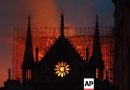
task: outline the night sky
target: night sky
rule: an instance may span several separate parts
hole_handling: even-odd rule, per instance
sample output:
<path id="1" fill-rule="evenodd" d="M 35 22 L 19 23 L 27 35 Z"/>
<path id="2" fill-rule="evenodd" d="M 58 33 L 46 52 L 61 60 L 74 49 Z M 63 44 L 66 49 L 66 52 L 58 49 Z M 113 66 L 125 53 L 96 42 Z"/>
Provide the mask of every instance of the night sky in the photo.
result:
<path id="1" fill-rule="evenodd" d="M 112 4 L 112 0 L 0 0 L 0 86 L 2 85 L 3 81 L 7 79 L 7 72 L 8 68 L 11 68 L 12 60 L 12 41 L 13 27 L 26 27 L 27 23 L 27 16 L 30 15 L 32 16 L 32 21 L 33 25 L 42 26 L 40 25 L 53 26 L 59 26 L 60 24 L 60 16 L 61 12 L 63 12 L 65 16 L 65 21 L 66 25 L 69 24 L 77 26 L 93 26 L 95 22 L 95 15 L 98 14 L 100 18 L 100 25 L 113 25 L 114 20 L 113 17 L 114 9 L 114 5 Z"/>

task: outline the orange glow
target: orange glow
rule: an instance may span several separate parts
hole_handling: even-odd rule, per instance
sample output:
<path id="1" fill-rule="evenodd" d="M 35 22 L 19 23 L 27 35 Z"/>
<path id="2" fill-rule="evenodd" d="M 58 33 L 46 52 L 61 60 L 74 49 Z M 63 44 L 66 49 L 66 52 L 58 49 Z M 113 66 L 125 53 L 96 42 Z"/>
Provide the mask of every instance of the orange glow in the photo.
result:
<path id="1" fill-rule="evenodd" d="M 101 39 L 102 55 L 104 56 L 102 57 L 105 65 L 105 68 L 103 77 L 105 80 L 106 71 L 109 72 L 108 75 L 110 82 L 113 82 L 113 75 L 114 59 L 114 43 L 113 36 L 109 35 L 110 36 L 101 36 L 100 40 Z M 93 42 L 93 36 L 91 35 L 84 36 L 82 35 L 79 36 L 75 36 L 70 38 L 70 40 L 73 45 L 78 52 L 83 58 L 85 61 L 86 59 L 86 53 L 85 51 L 88 45 L 89 48 L 89 59 L 92 54 Z"/>
<path id="2" fill-rule="evenodd" d="M 23 1 L 24 7 L 26 11 L 26 15 L 29 14 L 31 14 L 32 18 L 33 16 L 33 21 L 31 22 L 34 22 L 33 25 L 42 25 L 46 26 L 50 25 L 48 26 L 54 25 L 58 25 L 59 21 L 58 23 L 59 17 L 58 19 L 59 11 L 56 4 L 54 0 L 33 0 L 33 3 L 32 0 L 25 0 Z M 22 13 L 21 11 L 24 10 L 23 8 L 19 13 L 23 14 Z"/>
<path id="3" fill-rule="evenodd" d="M 98 76 L 99 73 L 99 70 L 97 68 L 96 70 L 96 78 L 99 78 L 99 74 Z"/>
<path id="4" fill-rule="evenodd" d="M 26 77 L 27 79 L 31 79 L 31 70 L 27 70 L 26 73 Z"/>
<path id="5" fill-rule="evenodd" d="M 35 31 L 35 28 L 31 28 L 33 29 L 33 46 L 34 50 L 33 51 L 34 55 L 34 59 L 36 57 L 35 54 L 35 49 L 37 45 L 39 49 L 39 62 L 41 58 L 44 57 L 45 54 L 53 44 L 55 42 L 59 35 L 59 30 L 58 28 L 54 29 L 52 28 L 51 27 L 50 32 L 46 32 L 47 28 L 46 30 L 43 26 L 43 28 L 39 28 L 39 31 Z M 101 37 L 101 42 L 103 58 L 105 66 L 105 70 L 104 71 L 107 71 L 109 75 L 108 76 L 110 81 L 112 82 L 113 80 L 113 74 L 114 56 L 114 41 L 112 35 L 106 35 L 102 36 Z M 86 48 L 88 45 L 89 49 L 89 58 L 92 54 L 93 40 L 93 35 L 77 35 L 73 34 L 73 35 L 69 32 L 68 33 L 70 34 L 65 33 L 68 38 L 68 39 L 73 46 L 85 61 L 86 59 Z M 24 47 L 25 43 L 25 36 L 26 34 L 23 29 L 23 32 L 19 31 L 22 32 L 19 34 L 22 34 L 21 37 L 17 37 L 13 40 L 15 41 L 13 47 L 14 47 L 14 51 L 13 58 L 14 56 L 13 63 L 13 78 L 16 79 L 18 78 L 21 79 L 21 74 L 22 76 L 21 69 L 21 64 L 23 60 Z M 68 31 L 74 32 L 75 32 L 75 29 L 71 30 L 71 29 Z M 104 80 L 105 78 L 105 72 L 104 73 Z M 17 50 L 15 49 L 17 46 Z"/>

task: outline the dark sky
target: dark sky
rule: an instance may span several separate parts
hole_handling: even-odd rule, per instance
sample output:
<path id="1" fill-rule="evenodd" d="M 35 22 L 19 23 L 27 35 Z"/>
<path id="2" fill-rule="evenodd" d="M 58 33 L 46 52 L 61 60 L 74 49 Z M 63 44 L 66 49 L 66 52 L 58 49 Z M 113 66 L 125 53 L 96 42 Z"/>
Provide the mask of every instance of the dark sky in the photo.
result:
<path id="1" fill-rule="evenodd" d="M 58 26 L 60 18 L 59 17 L 61 12 L 63 12 L 65 16 L 65 23 L 67 24 L 71 24 L 77 26 L 90 26 L 94 24 L 95 20 L 95 15 L 98 14 L 100 18 L 100 24 L 103 25 L 113 25 L 113 19 L 114 7 L 112 3 L 112 0 L 0 0 L 0 86 L 2 85 L 2 81 L 7 79 L 7 71 L 10 66 L 11 68 L 12 52 L 12 41 L 13 27 L 16 26 L 24 27 L 26 26 L 27 16 L 30 15 L 32 16 L 32 20 L 33 24 L 41 26 L 41 25 L 54 26 Z"/>

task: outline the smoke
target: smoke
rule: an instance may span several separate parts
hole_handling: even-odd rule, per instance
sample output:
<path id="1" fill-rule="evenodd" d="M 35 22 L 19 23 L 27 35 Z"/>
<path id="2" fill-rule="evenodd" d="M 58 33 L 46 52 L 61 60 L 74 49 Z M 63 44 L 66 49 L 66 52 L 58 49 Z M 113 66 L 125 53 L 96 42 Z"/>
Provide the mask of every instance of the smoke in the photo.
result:
<path id="1" fill-rule="evenodd" d="M 60 24 L 60 16 L 61 12 L 63 12 L 65 17 L 65 25 L 84 26 L 88 26 L 93 25 L 95 21 L 93 20 L 97 9 L 95 9 L 97 2 L 100 4 L 98 10 L 102 10 L 100 12 L 107 15 L 103 15 L 101 16 L 105 16 L 105 22 L 107 22 L 107 20 L 111 23 L 111 17 L 109 16 L 111 13 L 109 9 L 110 5 L 110 2 L 109 5 L 107 1 L 112 2 L 108 0 L 102 0 L 97 1 L 98 0 L 0 0 L 0 37 L 0 42 L 2 42 L 1 46 L 0 44 L 0 49 L 2 49 L 0 52 L 0 58 L 1 58 L 0 62 L 3 62 L 2 64 L 0 63 L 0 75 L 4 75 L 2 76 L 4 77 L 0 78 L 0 84 L 1 86 L 1 81 L 3 81 L 7 79 L 7 74 L 6 70 L 11 66 L 10 63 L 12 59 L 11 55 L 12 51 L 8 48 L 11 48 L 11 43 L 7 42 L 10 40 L 12 32 L 11 33 L 11 28 L 12 30 L 14 26 L 19 27 L 27 27 L 27 19 L 28 15 L 31 15 L 32 19 L 32 25 L 41 26 L 59 26 Z M 108 7 L 106 11 L 106 8 L 102 9 L 101 8 L 103 4 L 105 5 L 102 7 Z M 95 5 L 94 4 L 95 1 L 96 1 Z M 105 2 L 107 3 L 104 4 L 104 1 Z M 109 6 L 104 6 L 106 5 L 107 5 Z"/>
<path id="2" fill-rule="evenodd" d="M 1 21 L 0 20 L 1 31 L 0 36 L 1 34 L 0 41 L 3 44 L 0 46 L 0 50 L 2 47 L 3 49 L 0 53 L 4 55 L 1 55 L 0 58 L 1 58 L 0 62 L 5 61 L 2 65 L 0 64 L 1 67 L 4 67 L 4 69 L 0 69 L 0 74 L 4 76 L 0 80 L 0 86 L 2 82 L 3 81 L 7 79 L 7 72 L 6 72 L 9 67 L 11 67 L 10 61 L 11 62 L 12 60 L 12 56 L 11 58 L 12 52 L 11 47 L 11 43 L 9 43 L 9 41 L 13 32 L 12 31 L 13 27 L 26 27 L 27 25 L 27 19 L 28 15 L 31 15 L 32 19 L 32 25 L 41 26 L 59 26 L 60 24 L 60 16 L 61 12 L 63 12 L 65 16 L 65 24 L 68 25 L 72 24 L 73 25 L 81 25 L 89 23 L 91 15 L 89 12 L 91 11 L 89 4 L 86 5 L 83 1 L 82 3 L 83 0 L 79 1 L 80 0 L 0 0 L 0 9 L 1 13 L 0 17 Z M 4 43 L 3 41 L 4 39 Z"/>
<path id="3" fill-rule="evenodd" d="M 0 35 L 0 43 L 1 41 L 0 47 L 0 51 L 1 49 L 0 54 L 0 59 L 1 57 L 0 62 L 0 88 L 4 83 L 2 82 L 8 79 L 8 72 L 7 71 L 9 70 L 7 69 L 11 67 L 11 57 L 12 53 L 11 50 L 11 46 L 8 45 L 11 45 L 11 40 L 7 37 L 8 38 L 2 37 Z"/>
<path id="4" fill-rule="evenodd" d="M 25 18 L 25 17 L 27 17 L 27 15 L 31 15 L 32 18 L 32 23 L 33 23 L 33 25 L 37 25 L 38 26 L 44 25 L 45 26 L 47 25 L 47 26 L 54 26 L 54 25 L 58 25 L 59 24 L 59 21 L 58 20 L 59 20 L 59 12 L 57 7 L 55 3 L 54 0 L 34 0 L 32 1 L 32 0 L 23 0 L 23 5 L 25 7 L 21 8 L 20 12 L 19 13 L 20 15 L 22 15 L 21 19 L 22 18 L 22 20 L 25 20 L 23 21 L 25 24 L 26 22 L 24 22 L 24 21 L 26 21 L 25 19 L 27 19 L 27 18 Z M 24 16 L 24 19 L 22 18 Z M 24 8 L 24 9 L 23 9 Z"/>
<path id="5" fill-rule="evenodd" d="M 59 25 L 59 16 L 57 7 L 54 1 L 55 0 L 0 0 L 0 28 L 1 26 L 0 33 L 0 43 L 1 41 L 0 50 L 1 50 L 0 53 L 1 54 L 0 57 L 1 58 L 0 62 L 3 62 L 1 63 L 0 64 L 0 86 L 3 85 L 3 81 L 7 80 L 7 73 L 6 71 L 11 67 L 12 57 L 12 53 L 11 46 L 12 48 L 11 40 L 12 36 L 11 36 L 13 32 L 12 31 L 13 27 L 26 27 L 27 25 L 27 19 L 28 15 L 31 15 L 32 17 L 32 24 L 40 26 L 43 25 L 51 26 L 54 25 Z"/>
<path id="6" fill-rule="evenodd" d="M 58 8 L 59 7 L 62 13 L 63 12 L 65 15 L 66 20 L 65 18 L 67 24 L 71 24 L 77 26 L 77 25 L 80 26 L 89 25 L 93 22 L 90 21 L 92 21 L 91 19 L 93 14 L 92 10 L 93 12 L 93 6 L 92 2 L 91 2 L 88 0 L 55 0 L 57 4 Z"/>

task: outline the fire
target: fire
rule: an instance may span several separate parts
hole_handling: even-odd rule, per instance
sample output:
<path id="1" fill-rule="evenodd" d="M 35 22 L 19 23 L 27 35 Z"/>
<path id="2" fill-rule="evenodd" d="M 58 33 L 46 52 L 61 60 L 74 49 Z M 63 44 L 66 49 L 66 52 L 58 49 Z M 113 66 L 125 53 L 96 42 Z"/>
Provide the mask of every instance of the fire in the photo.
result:
<path id="1" fill-rule="evenodd" d="M 40 29 L 39 32 L 34 32 L 34 28 L 33 31 L 33 50 L 34 58 L 36 58 L 35 51 L 36 45 L 39 49 L 39 55 L 38 60 L 40 61 L 43 56 L 44 58 L 44 56 L 49 49 L 57 39 L 59 35 L 59 32 L 56 30 L 60 30 L 58 28 L 54 31 L 49 31 L 52 33 L 47 32 L 43 30 L 42 35 Z M 105 66 L 104 75 L 104 80 L 106 77 L 106 71 L 107 71 L 109 79 L 112 83 L 113 79 L 113 73 L 114 57 L 114 41 L 111 35 L 109 36 L 101 36 L 101 41 L 102 53 Z M 94 35 L 70 35 L 69 33 L 68 37 L 66 33 L 67 38 L 76 50 L 86 62 L 86 48 L 89 47 L 89 59 L 92 54 L 93 36 Z M 24 33 L 20 33 L 24 36 L 23 37 L 19 37 L 14 40 L 14 41 L 18 43 L 13 43 L 16 45 L 13 45 L 14 49 L 13 70 L 13 78 L 15 79 L 19 78 L 20 80 L 22 75 L 21 70 L 21 64 L 22 64 L 25 46 L 25 39 L 24 35 L 27 35 Z M 75 32 L 75 30 L 70 30 L 72 33 L 72 31 Z M 63 68 L 59 69 L 62 71 L 63 71 Z M 17 51 L 16 49 L 17 46 Z"/>

